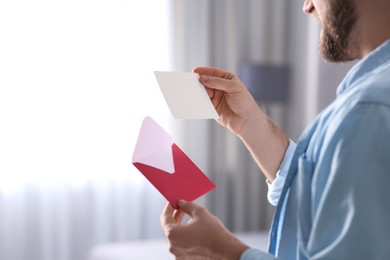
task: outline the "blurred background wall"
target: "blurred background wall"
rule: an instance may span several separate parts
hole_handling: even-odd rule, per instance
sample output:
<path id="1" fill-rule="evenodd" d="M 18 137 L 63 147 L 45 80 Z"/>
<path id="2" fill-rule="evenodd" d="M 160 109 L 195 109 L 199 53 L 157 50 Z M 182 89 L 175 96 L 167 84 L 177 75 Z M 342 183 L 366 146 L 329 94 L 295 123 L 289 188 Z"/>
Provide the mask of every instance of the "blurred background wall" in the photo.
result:
<path id="1" fill-rule="evenodd" d="M 131 157 L 142 119 L 150 115 L 171 134 L 179 145 L 219 187 L 197 201 L 207 207 L 233 231 L 268 230 L 274 209 L 267 202 L 265 180 L 249 154 L 237 138 L 212 120 L 173 120 L 160 93 L 152 72 L 156 70 L 190 71 L 197 66 L 215 66 L 237 73 L 241 62 L 252 62 L 271 65 L 285 65 L 290 69 L 289 96 L 286 102 L 259 102 L 260 106 L 288 133 L 292 140 L 297 140 L 302 130 L 335 96 L 335 89 L 351 64 L 331 65 L 323 63 L 317 53 L 319 30 L 318 22 L 302 13 L 302 0 L 156 0 L 134 1 L 127 0 L 23 1 L 0 1 L 0 260 L 69 260 L 83 260 L 93 246 L 101 243 L 156 238 L 163 238 L 158 217 L 166 202 L 131 164 Z"/>

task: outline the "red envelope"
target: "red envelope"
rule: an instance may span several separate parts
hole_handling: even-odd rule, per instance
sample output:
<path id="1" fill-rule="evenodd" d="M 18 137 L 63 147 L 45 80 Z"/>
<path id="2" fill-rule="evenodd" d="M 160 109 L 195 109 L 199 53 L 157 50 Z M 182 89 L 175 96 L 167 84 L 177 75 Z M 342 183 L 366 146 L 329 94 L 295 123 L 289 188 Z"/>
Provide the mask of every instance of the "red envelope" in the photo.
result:
<path id="1" fill-rule="evenodd" d="M 160 192 L 170 203 L 176 209 L 178 209 L 178 201 L 182 199 L 188 201 L 192 201 L 210 191 L 216 187 L 214 183 L 201 171 L 179 147 L 174 143 L 172 137 L 167 133 L 154 121 L 150 117 L 146 117 L 143 122 L 133 155 L 133 164 Z"/>

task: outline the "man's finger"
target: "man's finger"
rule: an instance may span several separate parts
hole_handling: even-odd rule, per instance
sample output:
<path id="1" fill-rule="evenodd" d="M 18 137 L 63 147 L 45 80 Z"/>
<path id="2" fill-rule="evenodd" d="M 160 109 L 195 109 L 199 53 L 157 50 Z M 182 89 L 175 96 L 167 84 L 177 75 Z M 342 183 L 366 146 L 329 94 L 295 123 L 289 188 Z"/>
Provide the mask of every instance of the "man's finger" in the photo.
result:
<path id="1" fill-rule="evenodd" d="M 209 76 L 201 75 L 199 80 L 206 88 L 220 90 L 224 91 L 228 93 L 233 93 L 237 91 L 238 91 L 237 86 L 238 86 L 237 81 L 234 81 L 222 78 Z"/>
<path id="2" fill-rule="evenodd" d="M 210 99 L 213 99 L 215 95 L 215 90 L 214 89 L 206 88 L 208 87 L 205 88 L 207 92 Z"/>
<path id="3" fill-rule="evenodd" d="M 174 208 L 169 204 L 171 203 L 167 203 L 160 217 L 161 225 L 164 229 L 167 225 L 172 224 L 176 223 L 175 222 L 175 220 L 173 216 L 174 210 Z"/>
<path id="4" fill-rule="evenodd" d="M 217 68 L 211 67 L 198 67 L 193 69 L 193 72 L 202 75 L 227 79 L 231 80 L 234 76 L 235 75 L 231 73 Z"/>
<path id="5" fill-rule="evenodd" d="M 180 201 L 179 202 L 179 206 L 182 211 L 187 214 L 192 218 L 196 217 L 197 216 L 202 212 L 204 211 L 204 208 L 203 208 L 199 206 L 194 203 L 190 202 L 187 202 L 182 200 Z"/>
<path id="6" fill-rule="evenodd" d="M 182 210 L 178 209 L 180 210 L 176 210 L 173 215 L 173 217 L 177 224 L 181 224 L 185 216 L 185 214 Z"/>

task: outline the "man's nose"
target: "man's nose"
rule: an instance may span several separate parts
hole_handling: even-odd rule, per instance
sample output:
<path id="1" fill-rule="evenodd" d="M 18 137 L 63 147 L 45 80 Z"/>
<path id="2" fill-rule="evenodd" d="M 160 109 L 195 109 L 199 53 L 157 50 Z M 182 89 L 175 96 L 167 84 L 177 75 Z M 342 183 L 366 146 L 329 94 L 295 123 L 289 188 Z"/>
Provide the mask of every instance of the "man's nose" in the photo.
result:
<path id="1" fill-rule="evenodd" d="M 312 0 L 305 0 L 303 7 L 303 12 L 307 14 L 310 14 L 313 10 L 314 6 L 313 5 Z"/>

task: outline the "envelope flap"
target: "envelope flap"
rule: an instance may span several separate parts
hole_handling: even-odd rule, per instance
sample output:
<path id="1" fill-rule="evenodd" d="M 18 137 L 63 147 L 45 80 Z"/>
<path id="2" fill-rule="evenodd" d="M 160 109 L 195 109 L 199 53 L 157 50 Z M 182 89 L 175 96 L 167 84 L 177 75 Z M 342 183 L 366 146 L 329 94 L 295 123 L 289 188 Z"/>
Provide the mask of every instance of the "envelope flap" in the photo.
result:
<path id="1" fill-rule="evenodd" d="M 168 173 L 174 173 L 174 166 L 172 150 L 172 144 L 174 143 L 172 137 L 151 118 L 147 116 L 143 121 L 139 134 L 135 149 L 133 155 L 132 162 L 134 163 L 139 162 L 162 170 Z"/>

